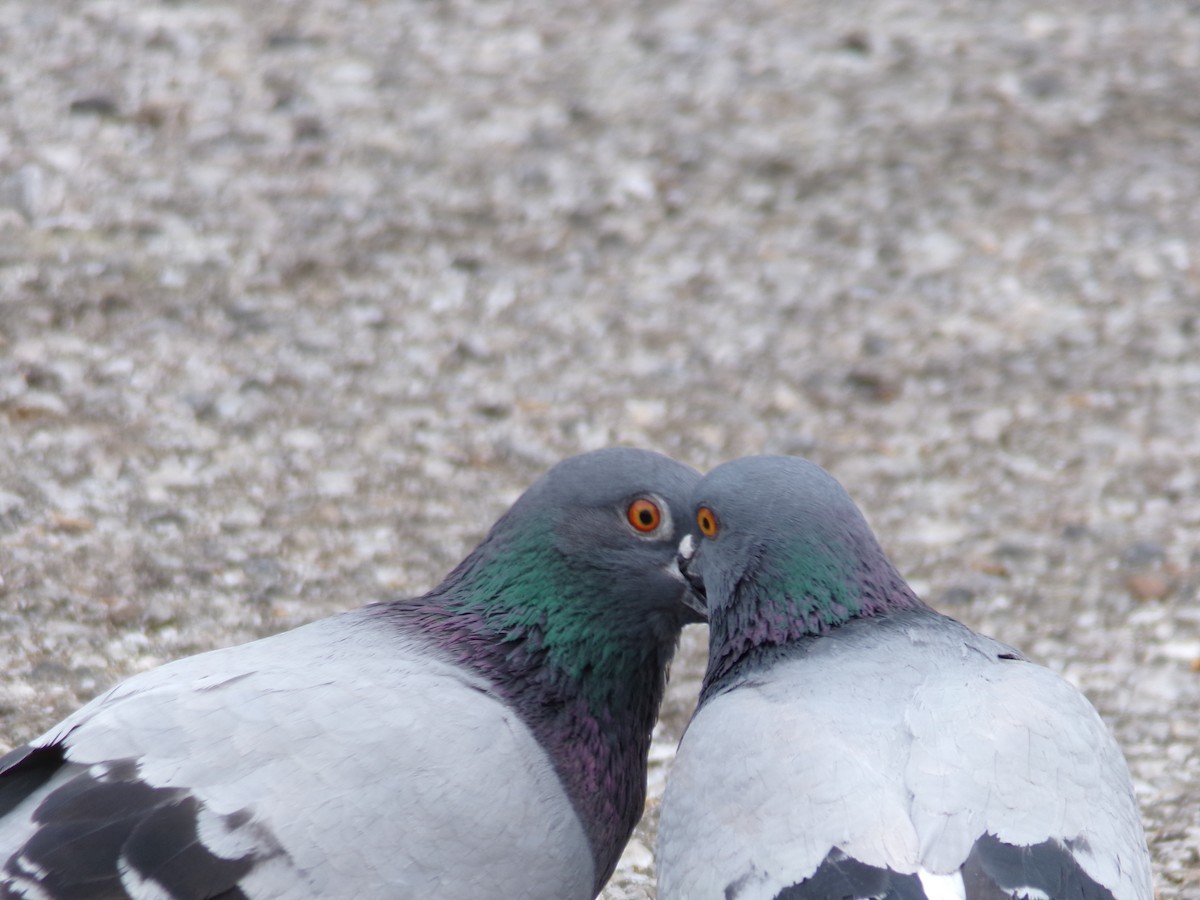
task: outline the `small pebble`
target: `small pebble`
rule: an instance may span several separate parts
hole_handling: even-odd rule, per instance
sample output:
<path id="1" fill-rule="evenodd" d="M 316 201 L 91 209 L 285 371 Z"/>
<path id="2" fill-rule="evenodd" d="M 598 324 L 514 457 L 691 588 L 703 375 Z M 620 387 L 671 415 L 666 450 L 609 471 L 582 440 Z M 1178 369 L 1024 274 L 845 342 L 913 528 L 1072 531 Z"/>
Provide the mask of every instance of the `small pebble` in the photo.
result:
<path id="1" fill-rule="evenodd" d="M 1171 585 L 1168 579 L 1158 573 L 1150 572 L 1131 574 L 1125 580 L 1125 586 L 1135 598 L 1142 601 L 1159 600 L 1165 597 L 1171 589 Z"/>
<path id="2" fill-rule="evenodd" d="M 53 524 L 56 530 L 72 534 L 81 534 L 91 531 L 94 527 L 94 523 L 86 518 L 64 514 L 55 514 L 53 518 Z"/>

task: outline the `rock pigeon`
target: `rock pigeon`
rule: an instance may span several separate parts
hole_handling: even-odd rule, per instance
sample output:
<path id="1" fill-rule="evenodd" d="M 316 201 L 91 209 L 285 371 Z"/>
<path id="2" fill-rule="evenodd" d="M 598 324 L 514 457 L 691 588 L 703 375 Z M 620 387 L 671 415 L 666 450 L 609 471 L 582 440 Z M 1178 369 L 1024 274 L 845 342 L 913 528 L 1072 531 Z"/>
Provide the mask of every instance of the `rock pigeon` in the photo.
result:
<path id="1" fill-rule="evenodd" d="M 364 607 L 252 643 L 179 660 L 122 682 L 35 740 L 0 759 L 0 897 L 9 898 L 474 898 L 593 898 L 602 889 L 643 809 L 648 747 L 681 625 L 702 619 L 676 565 L 676 549 L 688 515 L 686 502 L 699 473 L 656 453 L 612 448 L 561 461 L 519 498 L 475 550 L 428 595 Z"/>
<path id="2" fill-rule="evenodd" d="M 842 487 L 819 467 L 796 457 L 754 457 L 720 465 L 701 481 L 693 495 L 692 531 L 680 543 L 685 575 L 708 598 L 710 653 L 699 705 L 681 742 L 663 801 L 658 842 L 659 900 L 848 900 L 854 898 L 953 900 L 1152 900 L 1150 860 L 1126 762 L 1098 714 L 1076 688 L 1011 648 L 924 606 L 886 557 L 864 518 Z"/>

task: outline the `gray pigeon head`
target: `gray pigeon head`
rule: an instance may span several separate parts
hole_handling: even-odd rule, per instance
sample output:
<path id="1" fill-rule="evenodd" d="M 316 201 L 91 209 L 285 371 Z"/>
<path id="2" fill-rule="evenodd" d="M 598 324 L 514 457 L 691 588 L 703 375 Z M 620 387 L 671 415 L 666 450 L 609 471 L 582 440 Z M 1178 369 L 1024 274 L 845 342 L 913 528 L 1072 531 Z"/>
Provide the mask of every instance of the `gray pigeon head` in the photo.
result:
<path id="1" fill-rule="evenodd" d="M 541 610 L 563 628 L 587 627 L 587 623 L 623 615 L 639 628 L 666 626 L 674 635 L 682 624 L 703 620 L 703 606 L 698 607 L 678 568 L 675 551 L 690 519 L 687 501 L 700 476 L 694 469 L 654 452 L 628 448 L 608 448 L 569 458 L 555 465 L 514 503 L 497 523 L 479 549 L 495 559 L 509 559 L 533 576 L 533 586 L 542 578 L 537 597 L 507 597 L 537 607 L 553 597 L 553 608 Z M 546 592 L 547 582 L 568 581 L 572 589 Z"/>
<path id="2" fill-rule="evenodd" d="M 873 615 L 886 609 L 918 605 L 916 598 L 884 554 L 866 520 L 840 484 L 818 466 L 798 457 L 760 456 L 740 459 L 719 466 L 702 479 L 693 494 L 691 532 L 682 547 L 688 580 L 706 595 L 713 640 L 740 646 L 785 643 L 803 635 L 820 633 L 853 617 Z"/>

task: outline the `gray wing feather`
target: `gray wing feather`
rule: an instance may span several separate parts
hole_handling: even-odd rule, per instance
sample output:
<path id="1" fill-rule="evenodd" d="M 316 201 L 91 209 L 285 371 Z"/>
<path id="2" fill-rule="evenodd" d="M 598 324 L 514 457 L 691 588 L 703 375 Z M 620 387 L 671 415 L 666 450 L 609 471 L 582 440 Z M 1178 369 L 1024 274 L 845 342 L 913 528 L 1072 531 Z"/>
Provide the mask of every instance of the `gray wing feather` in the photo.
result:
<path id="1" fill-rule="evenodd" d="M 491 897 L 496 896 L 592 897 L 593 874 L 588 840 L 546 755 L 523 723 L 477 680 L 393 632 L 384 635 L 349 613 L 258 642 L 179 661 L 126 681 L 77 712 L 33 744 L 62 743 L 68 763 L 91 767 L 122 759 L 137 760 L 139 779 L 155 787 L 183 788 L 203 804 L 197 832 L 209 851 L 232 858 L 271 841 L 282 852 L 266 854 L 238 884 L 250 897 L 383 896 Z M 56 786 L 53 781 L 0 821 L 0 847 L 13 847 L 36 828 L 31 811 Z M 248 815 L 254 827 L 230 827 Z"/>
<path id="2" fill-rule="evenodd" d="M 778 682 L 769 682 L 720 695 L 704 706 L 690 723 L 669 778 L 660 821 L 659 846 L 659 894 L 665 898 L 722 897 L 728 885 L 739 884 L 738 898 L 771 898 L 786 887 L 813 874 L 834 843 L 856 858 L 916 858 L 919 838 L 907 815 L 908 806 L 904 791 L 888 770 L 903 763 L 897 754 L 889 760 L 871 759 L 854 735 L 839 732 L 811 714 L 800 697 L 790 703 Z M 885 741 L 877 747 L 898 750 L 899 742 Z"/>
<path id="3" fill-rule="evenodd" d="M 1086 872 L 1121 900 L 1148 900 L 1153 894 L 1140 820 L 1123 757 L 1094 709 L 1076 689 L 1048 670 L 1021 660 L 1013 650 L 940 616 L 925 615 L 903 627 L 853 624 L 814 642 L 809 654 L 780 663 L 713 697 L 697 712 L 680 746 L 664 800 L 659 837 L 660 888 L 663 898 L 719 896 L 726 885 L 738 884 L 737 898 L 774 897 L 780 890 L 813 875 L 832 846 L 859 861 L 905 874 L 957 872 L 979 837 L 987 831 L 1012 844 L 1036 844 L 1048 838 L 1078 840 L 1073 852 Z"/>
<path id="4" fill-rule="evenodd" d="M 906 710 L 906 724 L 912 735 L 912 750 L 905 776 L 913 795 L 913 819 L 922 835 L 922 863 L 935 872 L 953 871 L 965 858 L 980 833 L 988 832 L 1009 844 L 1033 845 L 1052 837 L 1076 842 L 1075 856 L 1090 877 L 1113 890 L 1115 897 L 1150 896 L 1150 874 L 1144 865 L 1144 837 L 1125 759 L 1096 711 L 1077 689 L 1047 669 L 1022 661 L 999 661 L 993 665 L 963 666 L 927 680 L 917 691 Z M 1100 855 L 1087 848 L 1104 848 Z"/>

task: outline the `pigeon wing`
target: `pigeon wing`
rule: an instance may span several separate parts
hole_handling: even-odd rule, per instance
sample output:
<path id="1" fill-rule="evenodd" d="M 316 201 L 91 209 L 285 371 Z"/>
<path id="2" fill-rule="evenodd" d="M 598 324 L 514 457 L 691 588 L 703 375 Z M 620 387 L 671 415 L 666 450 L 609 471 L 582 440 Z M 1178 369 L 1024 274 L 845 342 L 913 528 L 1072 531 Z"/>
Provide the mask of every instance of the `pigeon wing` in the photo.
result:
<path id="1" fill-rule="evenodd" d="M 395 632 L 383 634 L 368 619 L 350 613 L 254 643 L 178 661 L 124 682 L 5 760 L 0 786 L 0 867 L 0 887 L 51 898 L 74 896 L 234 897 L 397 896 L 473 897 L 496 896 L 592 897 L 593 875 L 588 841 L 544 751 L 517 716 L 480 681 Z"/>
<path id="2" fill-rule="evenodd" d="M 808 898 L 822 884 L 860 896 L 1061 897 L 1147 900 L 1152 896 L 1148 855 L 1125 761 L 1097 713 L 1077 690 L 1054 673 L 1025 661 L 1015 650 L 924 610 L 882 620 L 854 622 L 808 643 L 803 652 L 748 672 L 701 705 L 683 738 L 664 800 L 659 843 L 661 897 Z"/>

